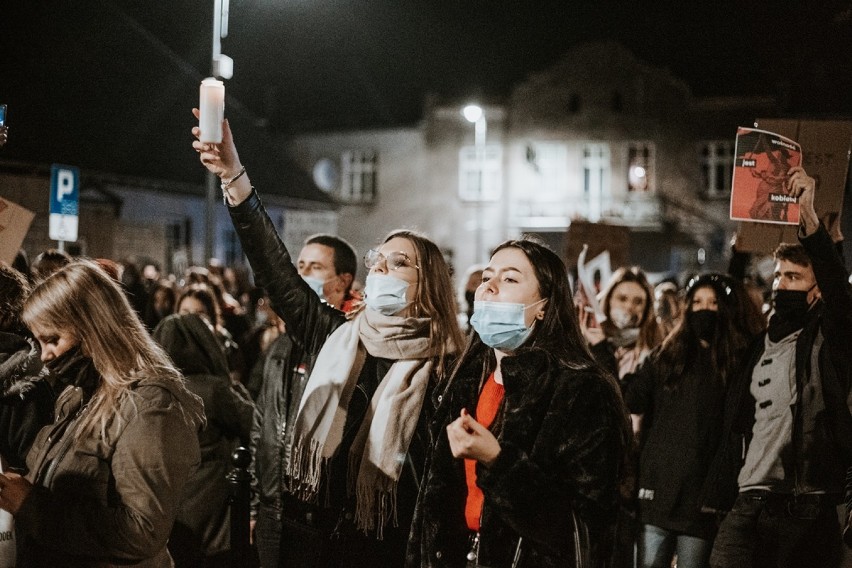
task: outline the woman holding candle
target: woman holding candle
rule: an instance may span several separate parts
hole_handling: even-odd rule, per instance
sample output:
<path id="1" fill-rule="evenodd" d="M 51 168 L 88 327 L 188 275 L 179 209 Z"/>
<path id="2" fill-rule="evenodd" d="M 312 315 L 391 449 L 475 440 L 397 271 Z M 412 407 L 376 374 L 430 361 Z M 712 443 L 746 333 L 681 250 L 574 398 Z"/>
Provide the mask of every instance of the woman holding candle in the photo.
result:
<path id="1" fill-rule="evenodd" d="M 324 303 L 300 275 L 253 188 L 237 154 L 227 121 L 223 122 L 223 143 L 193 142 L 203 164 L 220 177 L 234 225 L 255 274 L 256 282 L 267 290 L 273 307 L 286 324 L 286 332 L 307 354 L 307 381 L 294 422 L 285 434 L 284 463 L 286 492 L 282 499 L 282 533 L 280 566 L 401 566 L 404 560 L 406 543 L 429 440 L 427 426 L 431 412 L 431 393 L 451 362 L 453 350 L 462 344 L 448 268 L 440 249 L 430 240 L 409 231 L 394 231 L 365 256 L 367 275 L 364 305 L 347 315 Z"/>
<path id="2" fill-rule="evenodd" d="M 407 554 L 408 567 L 517 566 L 595 566 L 609 556 L 617 505 L 618 475 L 629 436 L 627 416 L 617 383 L 594 362 L 580 332 L 564 264 L 551 250 L 531 240 L 506 241 L 494 250 L 476 294 L 471 324 L 474 332 L 441 397 L 433 425 L 434 444 L 418 501 Z"/>

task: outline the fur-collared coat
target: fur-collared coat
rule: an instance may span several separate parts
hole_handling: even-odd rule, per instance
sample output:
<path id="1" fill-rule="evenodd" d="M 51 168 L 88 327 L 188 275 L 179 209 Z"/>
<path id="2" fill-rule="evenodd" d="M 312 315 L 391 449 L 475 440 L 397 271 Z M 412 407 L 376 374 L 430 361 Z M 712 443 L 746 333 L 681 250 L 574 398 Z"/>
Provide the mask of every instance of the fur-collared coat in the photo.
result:
<path id="1" fill-rule="evenodd" d="M 43 376 L 39 353 L 32 340 L 16 333 L 0 332 L 0 453 L 6 467 L 24 469 L 27 452 L 40 429 L 52 421 L 55 396 L 53 388 Z M 57 385 L 60 390 L 66 385 Z"/>
<path id="2" fill-rule="evenodd" d="M 615 381 L 596 366 L 577 370 L 566 367 L 544 350 L 533 348 L 503 359 L 501 364 L 505 393 L 499 436 L 501 453 L 490 467 L 477 466 L 477 482 L 484 494 L 478 555 L 479 566 L 510 567 L 518 549 L 519 538 L 523 538 L 519 566 L 574 566 L 574 513 L 582 529 L 588 529 L 589 542 L 580 552 L 595 561 L 607 557 L 617 508 L 619 472 L 628 438 L 627 413 Z M 471 542 L 464 515 L 466 490 L 463 460 L 453 458 L 445 428 L 464 408 L 474 414 L 483 378 L 483 360 L 476 359 L 458 371 L 439 403 L 432 429 L 433 447 L 418 501 L 408 547 L 407 565 L 411 567 L 464 567 Z"/>

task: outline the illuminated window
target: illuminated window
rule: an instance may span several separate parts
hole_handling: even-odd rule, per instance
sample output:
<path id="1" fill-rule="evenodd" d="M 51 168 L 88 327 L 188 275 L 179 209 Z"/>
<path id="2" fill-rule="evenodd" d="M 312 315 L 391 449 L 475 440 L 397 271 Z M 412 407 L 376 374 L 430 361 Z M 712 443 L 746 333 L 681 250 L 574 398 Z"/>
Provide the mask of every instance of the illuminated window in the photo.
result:
<path id="1" fill-rule="evenodd" d="M 732 175 L 734 164 L 734 142 L 727 140 L 702 141 L 700 147 L 703 188 L 706 195 L 710 197 L 724 197 L 729 196 L 732 182 Z"/>
<path id="2" fill-rule="evenodd" d="M 654 147 L 652 143 L 646 142 L 630 142 L 628 148 L 628 169 L 627 173 L 628 183 L 628 191 L 633 192 L 649 192 L 654 190 L 654 176 L 655 172 L 654 159 Z"/>
<path id="3" fill-rule="evenodd" d="M 608 193 L 611 164 L 611 158 L 609 145 L 605 143 L 588 143 L 583 145 L 583 188 L 588 206 L 588 219 L 593 222 L 598 221 L 601 216 L 604 201 L 609 197 Z"/>
<path id="4" fill-rule="evenodd" d="M 459 197 L 465 201 L 494 201 L 499 199 L 502 191 L 502 147 L 498 145 L 488 145 L 483 148 L 468 146 L 461 148 L 459 156 Z"/>
<path id="5" fill-rule="evenodd" d="M 377 154 L 373 151 L 345 151 L 342 156 L 341 179 L 341 190 L 340 199 L 349 203 L 374 203 L 376 196 L 377 168 Z"/>

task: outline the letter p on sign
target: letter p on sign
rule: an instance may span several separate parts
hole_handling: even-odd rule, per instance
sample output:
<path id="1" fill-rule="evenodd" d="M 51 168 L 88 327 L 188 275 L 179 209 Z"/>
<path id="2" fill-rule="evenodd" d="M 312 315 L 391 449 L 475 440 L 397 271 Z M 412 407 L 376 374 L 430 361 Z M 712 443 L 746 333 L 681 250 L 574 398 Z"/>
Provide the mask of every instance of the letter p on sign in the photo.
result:
<path id="1" fill-rule="evenodd" d="M 53 164 L 51 168 L 51 182 L 49 232 L 50 238 L 59 241 L 77 241 L 79 205 L 79 193 L 80 181 L 79 169 L 75 167 Z"/>

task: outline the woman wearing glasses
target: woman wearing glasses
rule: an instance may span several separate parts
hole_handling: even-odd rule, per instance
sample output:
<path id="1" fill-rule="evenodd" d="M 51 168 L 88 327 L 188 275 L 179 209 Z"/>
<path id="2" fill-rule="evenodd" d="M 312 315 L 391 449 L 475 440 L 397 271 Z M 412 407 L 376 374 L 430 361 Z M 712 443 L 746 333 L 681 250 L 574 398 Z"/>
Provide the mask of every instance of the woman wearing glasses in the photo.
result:
<path id="1" fill-rule="evenodd" d="M 347 316 L 322 302 L 298 272 L 242 167 L 226 120 L 222 144 L 192 143 L 204 165 L 223 180 L 222 186 L 237 233 L 252 266 L 257 284 L 267 289 L 273 307 L 286 323 L 286 333 L 308 353 L 308 381 L 293 423 L 285 433 L 284 464 L 286 492 L 282 501 L 282 532 L 279 566 L 402 566 L 405 546 L 427 449 L 431 391 L 448 366 L 453 350 L 462 343 L 448 267 L 438 247 L 426 238 L 408 231 L 394 231 L 364 257 L 368 269 L 364 305 Z"/>
<path id="2" fill-rule="evenodd" d="M 434 422 L 435 444 L 429 459 L 410 539 L 407 562 L 409 567 L 596 567 L 609 557 L 617 504 L 618 474 L 629 435 L 627 414 L 615 379 L 595 363 L 582 337 L 573 304 L 565 266 L 557 255 L 542 245 L 526 239 L 505 242 L 496 249 L 482 275 L 482 282 L 476 292 L 471 323 L 474 333 L 443 392 Z"/>

